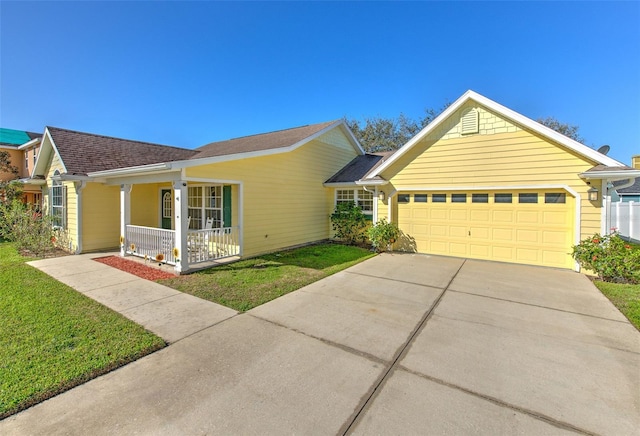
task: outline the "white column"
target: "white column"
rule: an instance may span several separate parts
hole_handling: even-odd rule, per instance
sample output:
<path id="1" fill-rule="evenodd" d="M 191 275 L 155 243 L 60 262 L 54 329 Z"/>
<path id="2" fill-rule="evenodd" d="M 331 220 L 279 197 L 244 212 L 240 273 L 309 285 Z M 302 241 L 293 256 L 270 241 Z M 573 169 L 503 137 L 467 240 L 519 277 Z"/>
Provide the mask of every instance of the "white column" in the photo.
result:
<path id="1" fill-rule="evenodd" d="M 176 181 L 173 187 L 174 191 L 175 231 L 175 239 L 176 247 L 179 251 L 176 261 L 175 269 L 178 273 L 189 269 L 189 265 L 187 253 L 188 251 L 187 237 L 188 225 L 188 213 L 187 209 L 188 203 L 187 181 Z"/>
<path id="2" fill-rule="evenodd" d="M 121 238 L 125 238 L 124 242 L 121 245 L 120 252 L 121 256 L 125 256 L 126 247 L 127 243 L 126 238 L 126 226 L 130 224 L 131 220 L 130 201 L 130 197 L 132 185 L 128 184 L 120 184 L 120 211 L 121 223 L 120 227 L 121 231 Z"/>

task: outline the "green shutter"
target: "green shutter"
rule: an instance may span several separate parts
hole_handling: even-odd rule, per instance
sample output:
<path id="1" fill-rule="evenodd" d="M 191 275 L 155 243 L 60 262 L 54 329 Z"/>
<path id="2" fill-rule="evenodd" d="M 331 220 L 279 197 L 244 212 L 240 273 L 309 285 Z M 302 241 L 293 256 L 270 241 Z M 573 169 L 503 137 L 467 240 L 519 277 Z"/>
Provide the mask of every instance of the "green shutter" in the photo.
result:
<path id="1" fill-rule="evenodd" d="M 232 213 L 231 186 L 226 184 L 223 188 L 223 227 L 232 227 Z"/>

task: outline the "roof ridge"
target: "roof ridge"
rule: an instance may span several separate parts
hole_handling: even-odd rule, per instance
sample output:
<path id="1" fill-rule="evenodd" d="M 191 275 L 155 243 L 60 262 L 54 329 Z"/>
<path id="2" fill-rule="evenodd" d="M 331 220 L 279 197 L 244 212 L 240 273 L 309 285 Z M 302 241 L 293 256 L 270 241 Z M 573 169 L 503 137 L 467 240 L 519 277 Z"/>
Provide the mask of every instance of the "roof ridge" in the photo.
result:
<path id="1" fill-rule="evenodd" d="M 293 127 L 276 130 L 268 132 L 258 133 L 236 137 L 212 142 L 206 144 L 204 145 L 208 145 L 220 142 L 225 142 L 239 139 L 243 139 L 252 137 L 265 135 L 270 134 L 283 132 L 291 130 L 299 129 L 307 127 L 323 125 L 324 124 L 329 125 L 341 120 L 336 118 L 336 120 L 304 125 Z"/>
<path id="2" fill-rule="evenodd" d="M 116 137 L 112 136 L 98 134 L 67 129 L 57 127 L 53 126 L 45 126 L 45 128 L 49 130 L 52 129 L 72 133 L 102 138 L 108 139 L 112 139 L 148 145 L 163 147 L 196 152 L 196 150 L 183 147 L 174 146 L 143 141 Z"/>

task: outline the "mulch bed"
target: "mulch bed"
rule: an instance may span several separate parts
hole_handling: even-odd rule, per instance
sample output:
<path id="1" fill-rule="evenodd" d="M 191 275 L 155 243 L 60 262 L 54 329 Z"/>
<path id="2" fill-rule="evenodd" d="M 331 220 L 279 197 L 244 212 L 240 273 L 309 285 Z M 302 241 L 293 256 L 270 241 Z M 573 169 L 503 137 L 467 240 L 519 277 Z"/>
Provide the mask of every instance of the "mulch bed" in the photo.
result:
<path id="1" fill-rule="evenodd" d="M 147 280 L 154 281 L 164 279 L 175 278 L 176 275 L 142 263 L 126 259 L 119 256 L 108 256 L 106 257 L 94 258 L 93 260 L 110 266 L 137 276 Z"/>

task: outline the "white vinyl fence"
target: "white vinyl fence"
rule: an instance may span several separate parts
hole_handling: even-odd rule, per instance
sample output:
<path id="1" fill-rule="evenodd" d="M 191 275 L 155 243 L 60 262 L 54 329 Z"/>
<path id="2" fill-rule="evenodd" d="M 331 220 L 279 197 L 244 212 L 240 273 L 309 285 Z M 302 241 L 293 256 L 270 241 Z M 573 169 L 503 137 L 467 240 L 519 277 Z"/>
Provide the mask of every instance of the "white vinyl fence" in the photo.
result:
<path id="1" fill-rule="evenodd" d="M 611 219 L 609 228 L 616 228 L 620 235 L 632 239 L 636 241 L 640 241 L 640 202 L 612 202 L 610 205 L 610 215 Z"/>

